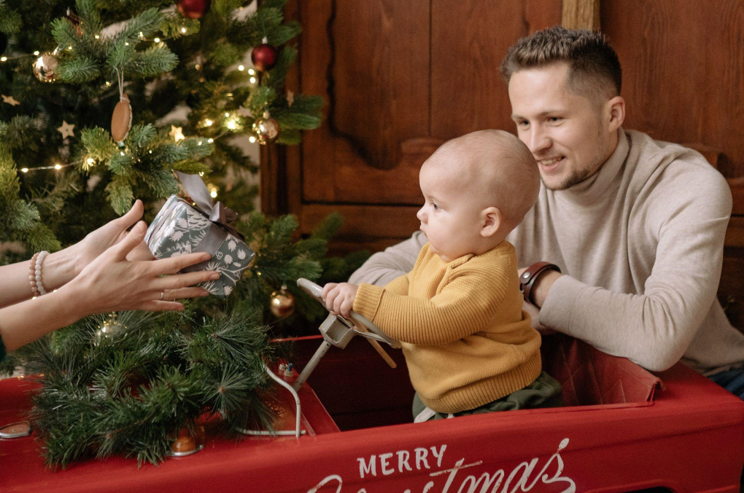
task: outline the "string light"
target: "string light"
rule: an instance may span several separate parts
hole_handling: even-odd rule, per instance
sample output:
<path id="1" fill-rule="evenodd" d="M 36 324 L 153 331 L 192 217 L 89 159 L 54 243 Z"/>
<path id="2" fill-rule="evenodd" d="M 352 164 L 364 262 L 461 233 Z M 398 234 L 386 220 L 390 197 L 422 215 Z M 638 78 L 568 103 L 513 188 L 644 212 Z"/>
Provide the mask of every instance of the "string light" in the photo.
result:
<path id="1" fill-rule="evenodd" d="M 155 37 L 157 38 L 154 38 L 154 42 L 156 43 L 160 43 L 161 41 L 159 37 Z"/>
<path id="2" fill-rule="evenodd" d="M 97 34 L 93 37 L 95 37 L 95 39 L 100 39 L 100 35 Z"/>
<path id="3" fill-rule="evenodd" d="M 245 69 L 244 65 L 239 65 L 238 68 L 239 71 L 244 71 Z"/>
<path id="4" fill-rule="evenodd" d="M 213 143 L 214 141 L 214 139 L 213 138 L 209 138 L 208 141 L 208 143 Z"/>
<path id="5" fill-rule="evenodd" d="M 257 80 L 255 77 L 252 77 L 249 79 L 251 84 L 255 84 Z"/>
<path id="6" fill-rule="evenodd" d="M 255 136 L 252 136 L 252 134 L 249 138 L 249 142 L 251 143 L 255 143 L 256 141 L 256 140 Z"/>
<path id="7" fill-rule="evenodd" d="M 58 170 L 62 169 L 62 165 L 58 164 L 56 164 L 55 166 L 54 164 L 54 169 L 57 170 Z"/>
<path id="8" fill-rule="evenodd" d="M 0 61 L 4 62 L 7 61 L 8 58 L 6 56 L 2 56 L 1 58 L 0 56 Z"/>
<path id="9" fill-rule="evenodd" d="M 205 120 L 205 125 L 208 126 L 212 126 L 214 122 L 212 120 L 208 119 Z"/>
<path id="10" fill-rule="evenodd" d="M 255 70 L 251 68 L 251 69 L 248 70 L 249 75 L 254 75 L 256 74 Z"/>
<path id="11" fill-rule="evenodd" d="M 182 33 L 186 33 L 187 31 L 188 30 L 184 27 L 182 27 L 181 30 Z"/>
<path id="12" fill-rule="evenodd" d="M 30 170 L 29 169 L 24 167 L 25 168 L 23 168 L 20 170 L 24 173 L 26 173 Z"/>

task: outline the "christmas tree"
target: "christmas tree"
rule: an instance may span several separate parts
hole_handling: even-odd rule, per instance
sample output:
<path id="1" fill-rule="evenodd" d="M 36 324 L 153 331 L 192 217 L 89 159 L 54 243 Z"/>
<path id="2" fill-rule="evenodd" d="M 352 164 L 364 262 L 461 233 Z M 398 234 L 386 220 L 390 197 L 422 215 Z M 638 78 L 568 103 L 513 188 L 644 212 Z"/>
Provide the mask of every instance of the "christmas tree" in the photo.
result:
<path id="1" fill-rule="evenodd" d="M 308 238 L 296 239 L 297 221 L 291 216 L 272 220 L 251 209 L 257 191 L 250 178 L 259 168 L 245 154 L 240 141 L 257 141 L 263 145 L 298 144 L 302 132 L 320 124 L 322 99 L 285 90 L 284 79 L 295 59 L 297 50 L 286 44 L 300 33 L 299 24 L 283 21 L 283 0 L 265 0 L 258 7 L 245 0 L 79 0 L 75 2 L 48 0 L 41 9 L 34 2 L 0 1 L 0 95 L 0 241 L 11 243 L 1 256 L 4 263 L 21 260 L 42 249 L 55 250 L 80 240 L 85 234 L 129 209 L 136 197 L 145 201 L 150 221 L 168 196 L 180 190 L 173 171 L 202 174 L 213 195 L 242 216 L 234 225 L 258 255 L 226 302 L 211 297 L 188 303 L 184 314 L 131 312 L 90 317 L 19 350 L 13 363 L 22 363 L 28 373 L 44 373 L 32 417 L 49 465 L 63 465 L 83 457 L 121 454 L 157 464 L 179 436 L 197 436 L 199 418 L 219 416 L 222 431 L 231 436 L 252 425 L 270 428 L 272 410 L 265 397 L 272 389 L 264 367 L 275 359 L 276 349 L 269 341 L 267 306 L 280 318 L 296 311 L 311 319 L 323 314 L 322 308 L 297 290 L 294 283 L 299 276 L 321 281 L 340 279 L 363 260 L 363 255 L 345 259 L 326 258 L 327 241 L 340 225 L 340 218 L 332 215 Z M 255 69 L 245 65 L 250 53 Z"/>

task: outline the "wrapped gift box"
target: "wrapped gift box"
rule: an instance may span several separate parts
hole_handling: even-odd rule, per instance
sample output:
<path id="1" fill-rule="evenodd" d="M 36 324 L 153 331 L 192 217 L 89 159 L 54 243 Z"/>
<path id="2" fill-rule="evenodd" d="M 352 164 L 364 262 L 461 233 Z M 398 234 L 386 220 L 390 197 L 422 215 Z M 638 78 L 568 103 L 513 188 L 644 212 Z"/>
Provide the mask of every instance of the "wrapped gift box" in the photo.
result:
<path id="1" fill-rule="evenodd" d="M 245 242 L 226 228 L 212 221 L 207 214 L 183 199 L 174 195 L 169 198 L 148 229 L 145 240 L 152 254 L 158 258 L 167 258 L 190 253 L 205 252 L 212 254 L 212 259 L 181 270 L 184 272 L 212 270 L 220 272 L 221 276 L 218 280 L 198 284 L 212 294 L 221 298 L 227 298 L 255 255 Z"/>

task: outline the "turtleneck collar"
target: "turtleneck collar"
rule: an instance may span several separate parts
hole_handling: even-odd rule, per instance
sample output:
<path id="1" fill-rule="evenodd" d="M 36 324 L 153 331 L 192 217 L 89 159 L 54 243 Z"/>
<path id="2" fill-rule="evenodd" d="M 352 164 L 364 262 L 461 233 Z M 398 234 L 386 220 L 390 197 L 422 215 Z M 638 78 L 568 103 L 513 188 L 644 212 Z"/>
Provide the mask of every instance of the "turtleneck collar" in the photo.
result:
<path id="1" fill-rule="evenodd" d="M 563 198 L 575 203 L 583 205 L 587 205 L 593 203 L 601 196 L 606 193 L 620 173 L 628 155 L 630 146 L 627 135 L 622 128 L 618 128 L 618 143 L 614 152 L 595 174 L 583 181 L 565 190 L 552 192 Z"/>

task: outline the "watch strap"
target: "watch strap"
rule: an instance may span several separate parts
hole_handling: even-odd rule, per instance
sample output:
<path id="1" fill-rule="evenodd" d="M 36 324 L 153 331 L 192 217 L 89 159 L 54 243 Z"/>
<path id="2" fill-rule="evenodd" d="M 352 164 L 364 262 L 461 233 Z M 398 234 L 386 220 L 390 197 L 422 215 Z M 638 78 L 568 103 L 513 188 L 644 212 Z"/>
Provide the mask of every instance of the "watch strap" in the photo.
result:
<path id="1" fill-rule="evenodd" d="M 561 274 L 560 268 L 556 265 L 548 262 L 537 262 L 528 267 L 520 276 L 520 287 L 525 300 L 531 304 L 535 304 L 532 295 L 532 291 L 539 277 L 545 272 L 549 270 L 554 270 Z"/>

